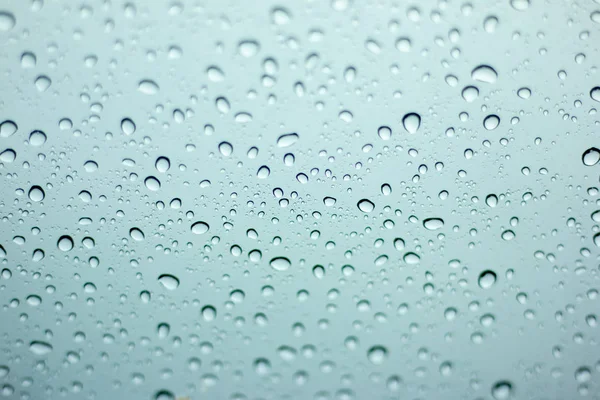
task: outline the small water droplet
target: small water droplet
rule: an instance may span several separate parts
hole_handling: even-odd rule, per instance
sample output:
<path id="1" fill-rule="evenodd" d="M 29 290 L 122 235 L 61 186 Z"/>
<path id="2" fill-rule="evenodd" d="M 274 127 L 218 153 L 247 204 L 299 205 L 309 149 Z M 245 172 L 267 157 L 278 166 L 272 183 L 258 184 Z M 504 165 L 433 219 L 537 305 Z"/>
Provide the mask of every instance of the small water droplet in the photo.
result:
<path id="1" fill-rule="evenodd" d="M 388 355 L 388 351 L 385 347 L 377 345 L 370 348 L 367 353 L 368 360 L 373 364 L 376 365 L 380 365 L 387 359 Z"/>
<path id="2" fill-rule="evenodd" d="M 0 32 L 7 32 L 13 29 L 16 24 L 16 19 L 13 14 L 9 12 L 4 10 L 0 10 Z"/>
<path id="3" fill-rule="evenodd" d="M 28 195 L 29 199 L 35 202 L 39 202 L 43 200 L 45 197 L 45 193 L 43 189 L 39 186 L 36 185 L 31 187 L 28 193 Z"/>
<path id="4" fill-rule="evenodd" d="M 53 349 L 52 345 L 46 342 L 42 341 L 32 341 L 29 347 L 30 351 L 36 355 L 41 356 L 49 354 Z"/>
<path id="5" fill-rule="evenodd" d="M 57 244 L 58 248 L 62 251 L 65 252 L 72 250 L 74 246 L 74 242 L 72 238 L 71 237 L 67 235 L 63 235 L 58 239 Z"/>
<path id="6" fill-rule="evenodd" d="M 289 147 L 296 143 L 300 136 L 296 133 L 287 133 L 289 134 L 284 134 L 279 136 L 277 140 L 277 146 L 281 148 L 284 148 Z"/>
<path id="7" fill-rule="evenodd" d="M 128 118 L 124 118 L 121 122 L 121 128 L 122 132 L 126 135 L 132 135 L 136 130 L 136 126 L 134 122 L 130 119 Z"/>
<path id="8" fill-rule="evenodd" d="M 444 225 L 444 221 L 440 218 L 428 218 L 424 220 L 423 221 L 423 225 L 426 229 L 431 230 L 436 230 L 441 229 Z"/>

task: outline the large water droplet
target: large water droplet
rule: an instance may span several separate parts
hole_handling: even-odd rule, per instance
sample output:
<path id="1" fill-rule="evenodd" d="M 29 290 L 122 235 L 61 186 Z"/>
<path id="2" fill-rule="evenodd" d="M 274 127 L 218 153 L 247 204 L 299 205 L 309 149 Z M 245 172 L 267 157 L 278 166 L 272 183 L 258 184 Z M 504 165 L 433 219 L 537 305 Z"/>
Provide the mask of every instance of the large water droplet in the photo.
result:
<path id="1" fill-rule="evenodd" d="M 426 229 L 431 230 L 436 230 L 441 229 L 444 225 L 444 221 L 440 218 L 428 218 L 424 220 L 423 221 L 423 225 Z"/>
<path id="2" fill-rule="evenodd" d="M 53 349 L 52 345 L 46 342 L 42 341 L 32 341 L 29 346 L 29 350 L 36 355 L 41 356 L 49 354 Z"/>
<path id="3" fill-rule="evenodd" d="M 52 81 L 48 76 L 44 75 L 39 75 L 35 80 L 35 85 L 36 87 L 39 92 L 44 92 L 51 86 L 52 82 Z"/>
<path id="4" fill-rule="evenodd" d="M 28 193 L 28 195 L 29 199 L 35 202 L 39 202 L 43 200 L 45 197 L 45 193 L 43 189 L 39 186 L 36 185 L 31 187 Z"/>
<path id="5" fill-rule="evenodd" d="M 498 76 L 496 70 L 490 66 L 486 65 L 481 65 L 474 68 L 471 74 L 472 79 L 483 82 L 491 84 L 496 82 Z"/>
<path id="6" fill-rule="evenodd" d="M 281 148 L 283 148 L 291 146 L 299 139 L 299 135 L 296 133 L 290 133 L 288 134 L 284 134 L 280 136 L 277 140 L 277 146 Z"/>
<path id="7" fill-rule="evenodd" d="M 159 180 L 156 177 L 152 176 L 147 176 L 149 177 L 145 178 L 144 183 L 147 189 L 151 191 L 157 191 L 161 188 L 161 184 Z"/>
<path id="8" fill-rule="evenodd" d="M 385 347 L 377 345 L 370 348 L 367 353 L 368 360 L 372 363 L 376 365 L 380 365 L 387 359 L 388 355 L 388 351 Z"/>
<path id="9" fill-rule="evenodd" d="M 487 116 L 486 116 L 483 122 L 484 127 L 488 130 L 492 130 L 496 129 L 499 126 L 500 122 L 500 118 L 496 115 L 492 114 Z"/>
<path id="10" fill-rule="evenodd" d="M 478 280 L 478 283 L 480 287 L 484 289 L 488 289 L 490 288 L 495 284 L 497 277 L 496 273 L 490 270 L 485 270 L 480 273 Z"/>
<path id="11" fill-rule="evenodd" d="M 136 241 L 140 241 L 144 240 L 145 236 L 143 232 L 143 231 L 138 228 L 134 227 L 135 228 L 131 228 L 129 232 L 131 238 Z"/>
<path id="12" fill-rule="evenodd" d="M 198 221 L 194 223 L 193 223 L 191 227 L 191 232 L 195 234 L 200 235 L 206 233 L 210 229 L 209 224 L 203 221 Z"/>
<path id="13" fill-rule="evenodd" d="M 13 135 L 18 129 L 18 127 L 16 123 L 10 120 L 6 120 L 1 123 L 0 124 L 0 137 L 3 138 L 7 138 Z"/>
<path id="14" fill-rule="evenodd" d="M 173 275 L 169 274 L 163 274 L 158 277 L 158 279 L 159 283 L 165 288 L 168 290 L 175 290 L 179 286 L 180 282 L 178 278 Z"/>
<path id="15" fill-rule="evenodd" d="M 4 10 L 0 10 L 0 32 L 7 32 L 11 30 L 12 30 L 16 23 L 16 20 L 13 14 L 9 12 Z"/>
<path id="16" fill-rule="evenodd" d="M 284 271 L 288 270 L 291 265 L 291 261 L 287 258 L 283 257 L 276 257 L 272 259 L 271 258 L 270 264 L 272 268 L 278 271 Z"/>
<path id="17" fill-rule="evenodd" d="M 134 122 L 130 119 L 128 118 L 123 118 L 121 122 L 121 128 L 122 132 L 126 135 L 130 135 L 134 133 L 136 130 L 136 126 Z"/>
<path id="18" fill-rule="evenodd" d="M 510 0 L 510 4 L 512 8 L 518 11 L 524 11 L 529 8 L 530 4 L 530 0 Z"/>
<path id="19" fill-rule="evenodd" d="M 600 160 L 600 149 L 599 149 L 595 147 L 591 147 L 585 151 L 582 155 L 582 161 L 584 165 L 589 166 L 593 166 L 597 164 Z"/>
<path id="20" fill-rule="evenodd" d="M 413 134 L 417 132 L 420 127 L 421 122 L 421 118 L 419 114 L 415 113 L 409 113 L 404 116 L 402 120 L 403 126 L 408 133 Z"/>
<path id="21" fill-rule="evenodd" d="M 158 93 L 159 89 L 159 87 L 157 83 L 152 80 L 144 79 L 146 80 L 141 80 L 138 85 L 138 90 L 142 93 L 146 95 L 154 95 Z"/>
<path id="22" fill-rule="evenodd" d="M 361 199 L 357 204 L 358 207 L 362 212 L 369 213 L 373 211 L 375 207 L 374 203 L 367 199 Z"/>
<path id="23" fill-rule="evenodd" d="M 507 381 L 499 381 L 494 384 L 492 388 L 491 393 L 494 399 L 499 400 L 506 400 L 513 396 L 513 387 L 511 383 Z"/>
<path id="24" fill-rule="evenodd" d="M 66 252 L 72 250 L 74 246 L 74 242 L 72 238 L 71 237 L 67 235 L 63 235 L 58 239 L 57 244 L 58 248 L 62 251 Z"/>
<path id="25" fill-rule="evenodd" d="M 170 168 L 170 159 L 166 157 L 162 156 L 156 159 L 155 163 L 155 167 L 158 172 L 162 173 L 166 173 Z"/>

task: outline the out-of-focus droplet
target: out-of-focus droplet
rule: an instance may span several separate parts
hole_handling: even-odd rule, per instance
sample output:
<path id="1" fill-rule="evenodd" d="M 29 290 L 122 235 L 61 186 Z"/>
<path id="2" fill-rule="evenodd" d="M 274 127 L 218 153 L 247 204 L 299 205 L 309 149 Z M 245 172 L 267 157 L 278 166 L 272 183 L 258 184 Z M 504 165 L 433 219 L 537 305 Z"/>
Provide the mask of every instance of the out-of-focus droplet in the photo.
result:
<path id="1" fill-rule="evenodd" d="M 0 33 L 5 32 L 7 32 L 13 29 L 16 24 L 16 19 L 14 15 L 14 14 L 4 10 L 0 10 Z"/>
<path id="2" fill-rule="evenodd" d="M 277 146 L 281 148 L 289 147 L 293 145 L 299 139 L 299 135 L 296 133 L 287 133 L 289 134 L 284 134 L 279 136 L 277 140 Z"/>
<path id="3" fill-rule="evenodd" d="M 142 80 L 138 83 L 138 90 L 142 93 L 146 95 L 154 95 L 158 93 L 159 89 L 159 87 L 157 83 L 152 80 L 146 79 Z"/>

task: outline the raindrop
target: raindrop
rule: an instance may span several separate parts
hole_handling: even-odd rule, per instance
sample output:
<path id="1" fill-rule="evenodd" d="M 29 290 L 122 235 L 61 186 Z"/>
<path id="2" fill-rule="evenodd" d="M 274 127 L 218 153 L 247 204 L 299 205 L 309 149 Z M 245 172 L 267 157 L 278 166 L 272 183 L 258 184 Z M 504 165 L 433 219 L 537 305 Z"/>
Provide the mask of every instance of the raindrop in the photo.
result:
<path id="1" fill-rule="evenodd" d="M 291 265 L 291 261 L 287 258 L 283 257 L 276 257 L 272 259 L 271 258 L 270 264 L 272 268 L 278 271 L 284 271 L 288 270 Z"/>
<path id="2" fill-rule="evenodd" d="M 600 149 L 593 147 L 591 147 L 585 151 L 582 155 L 582 161 L 584 165 L 589 166 L 593 166 L 597 164 L 600 160 Z"/>
<path id="3" fill-rule="evenodd" d="M 380 365 L 386 360 L 388 356 L 388 352 L 386 348 L 382 346 L 373 346 L 368 350 L 367 355 L 368 359 L 372 364 L 376 365 Z"/>
<path id="4" fill-rule="evenodd" d="M 600 102 L 600 87 L 595 87 L 590 90 L 590 95 L 591 99 L 596 100 L 594 101 Z M 600 16 L 600 11 L 599 14 Z"/>
<path id="5" fill-rule="evenodd" d="M 484 127 L 488 130 L 492 130 L 496 129 L 499 126 L 500 122 L 500 118 L 496 115 L 492 114 L 487 116 L 486 116 L 483 122 Z"/>
<path id="6" fill-rule="evenodd" d="M 16 158 L 16 154 L 17 155 L 15 151 L 11 149 L 7 149 L 1 152 L 0 153 L 0 162 L 12 163 Z"/>
<path id="7" fill-rule="evenodd" d="M 5 138 L 7 138 L 13 135 L 18 129 L 18 127 L 16 123 L 10 120 L 6 120 L 1 123 L 0 124 L 0 137 Z"/>
<path id="8" fill-rule="evenodd" d="M 264 165 L 260 167 L 257 172 L 257 178 L 261 179 L 265 179 L 269 177 L 270 173 L 270 169 L 266 166 Z"/>
<path id="9" fill-rule="evenodd" d="M 281 148 L 284 148 L 289 147 L 296 143 L 300 136 L 296 133 L 290 133 L 288 134 L 284 134 L 278 137 L 277 142 L 277 146 Z"/>
<path id="10" fill-rule="evenodd" d="M 144 240 L 145 236 L 143 232 L 138 228 L 135 227 L 130 229 L 129 234 L 132 239 L 136 241 L 140 241 Z"/>
<path id="11" fill-rule="evenodd" d="M 481 65 L 473 69 L 471 75 L 472 79 L 483 82 L 492 84 L 496 82 L 498 76 L 496 71 L 490 66 L 486 65 Z"/>
<path id="12" fill-rule="evenodd" d="M 35 85 L 38 91 L 40 92 L 44 92 L 51 86 L 52 82 L 50 78 L 48 76 L 44 75 L 39 75 L 35 80 Z"/>
<path id="13" fill-rule="evenodd" d="M 47 138 L 46 134 L 43 132 L 38 130 L 34 130 L 36 131 L 31 132 L 29 138 L 29 142 L 31 146 L 33 146 L 37 147 L 41 146 L 46 142 Z"/>
<path id="14" fill-rule="evenodd" d="M 491 393 L 494 399 L 499 400 L 506 400 L 513 396 L 513 387 L 511 383 L 507 381 L 499 381 L 494 384 L 492 388 Z"/>
<path id="15" fill-rule="evenodd" d="M 126 135 L 132 135 L 136 130 L 136 126 L 134 122 L 130 119 L 128 118 L 124 118 L 121 122 L 121 128 L 122 132 Z"/>
<path id="16" fill-rule="evenodd" d="M 36 355 L 41 356 L 49 354 L 53 349 L 52 345 L 46 342 L 42 341 L 32 341 L 29 346 L 29 350 Z"/>
<path id="17" fill-rule="evenodd" d="M 74 246 L 74 242 L 72 238 L 71 237 L 67 235 L 63 235 L 58 239 L 57 243 L 58 249 L 64 252 L 66 252 L 72 250 Z"/>
<path id="18" fill-rule="evenodd" d="M 151 191 L 157 191 L 160 189 L 161 185 L 160 181 L 155 177 L 151 176 L 147 176 L 149 177 L 145 178 L 144 183 L 147 189 Z"/>
<path id="19" fill-rule="evenodd" d="M 196 221 L 198 222 L 193 223 L 191 227 L 191 232 L 195 234 L 200 235 L 206 233 L 210 228 L 209 226 L 206 222 L 202 221 Z"/>
<path id="20" fill-rule="evenodd" d="M 7 32 L 11 30 L 12 30 L 16 23 L 16 20 L 13 14 L 7 11 L 1 10 L 0 11 L 0 32 Z"/>
<path id="21" fill-rule="evenodd" d="M 350 111 L 344 110 L 339 113 L 339 117 L 343 122 L 350 123 L 353 119 L 353 115 Z"/>
<path id="22" fill-rule="evenodd" d="M 258 42 L 253 40 L 243 40 L 245 41 L 241 41 L 238 45 L 238 51 L 240 55 L 247 58 L 251 57 L 255 55 L 259 52 L 260 48 L 260 46 Z"/>
<path id="23" fill-rule="evenodd" d="M 45 197 L 45 193 L 43 189 L 39 186 L 36 185 L 31 187 L 28 193 L 28 196 L 31 201 L 38 202 L 42 201 Z"/>
<path id="24" fill-rule="evenodd" d="M 158 279 L 159 283 L 165 288 L 168 290 L 173 290 L 177 289 L 180 283 L 179 279 L 176 277 L 172 275 L 168 274 L 163 274 L 158 277 Z"/>
<path id="25" fill-rule="evenodd" d="M 209 66 L 206 71 L 209 80 L 213 82 L 222 82 L 225 78 L 223 71 L 219 68 L 215 66 Z"/>
<path id="26" fill-rule="evenodd" d="M 496 273 L 490 270 L 485 270 L 479 274 L 478 283 L 480 287 L 484 289 L 488 289 L 490 288 L 495 284 L 497 277 Z"/>
<path id="27" fill-rule="evenodd" d="M 365 213 L 369 213 L 373 211 L 375 207 L 374 203 L 367 199 L 361 199 L 357 204 L 358 208 L 363 212 Z"/>
<path id="28" fill-rule="evenodd" d="M 227 157 L 231 155 L 233 151 L 233 147 L 229 142 L 223 141 L 225 142 L 221 142 L 218 146 L 219 151 L 223 156 Z"/>
<path id="29" fill-rule="evenodd" d="M 530 0 L 510 0 L 510 4 L 512 8 L 518 11 L 523 11 L 529 8 L 530 4 Z"/>
<path id="30" fill-rule="evenodd" d="M 441 229 L 444 225 L 444 221 L 440 218 L 430 218 L 423 220 L 423 225 L 426 229 L 431 230 L 436 230 Z"/>
<path id="31" fill-rule="evenodd" d="M 169 158 L 162 156 L 156 159 L 155 163 L 155 167 L 158 172 L 162 173 L 166 173 L 170 168 L 170 162 Z"/>
<path id="32" fill-rule="evenodd" d="M 421 118 L 419 114 L 413 113 L 408 113 L 403 117 L 402 121 L 404 129 L 409 133 L 412 134 L 416 133 L 420 127 L 421 122 Z"/>
<path id="33" fill-rule="evenodd" d="M 212 321 L 216 318 L 217 314 L 216 309 L 212 306 L 208 305 L 204 307 L 203 307 L 201 311 L 202 316 L 204 320 L 208 322 Z"/>
<path id="34" fill-rule="evenodd" d="M 407 252 L 403 257 L 404 262 L 409 265 L 415 265 L 420 263 L 420 256 L 413 252 Z"/>
<path id="35" fill-rule="evenodd" d="M 159 90 L 159 86 L 153 80 L 149 80 L 145 79 L 147 80 L 141 80 L 138 85 L 138 89 L 142 94 L 149 95 L 153 95 L 157 94 Z"/>

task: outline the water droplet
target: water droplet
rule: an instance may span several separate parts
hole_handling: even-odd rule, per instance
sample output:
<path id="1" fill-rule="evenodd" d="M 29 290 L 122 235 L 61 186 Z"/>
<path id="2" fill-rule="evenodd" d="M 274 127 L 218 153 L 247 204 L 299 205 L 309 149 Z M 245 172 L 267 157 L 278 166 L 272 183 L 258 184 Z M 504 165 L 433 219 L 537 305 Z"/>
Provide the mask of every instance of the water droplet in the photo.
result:
<path id="1" fill-rule="evenodd" d="M 350 123 L 353 119 L 353 115 L 350 111 L 344 110 L 339 113 L 339 117 L 343 122 Z"/>
<path id="2" fill-rule="evenodd" d="M 510 0 L 510 4 L 512 8 L 518 11 L 524 11 L 529 8 L 530 4 L 530 0 Z"/>
<path id="3" fill-rule="evenodd" d="M 424 220 L 423 221 L 423 225 L 426 229 L 431 230 L 436 230 L 441 229 L 444 225 L 444 221 L 440 218 L 428 218 Z"/>
<path id="4" fill-rule="evenodd" d="M 15 151 L 11 149 L 7 149 L 1 152 L 0 153 L 0 162 L 12 163 L 16 158 L 17 155 Z"/>
<path id="5" fill-rule="evenodd" d="M 42 201 L 45 197 L 45 193 L 43 189 L 39 186 L 36 185 L 31 187 L 28 193 L 28 196 L 31 201 L 38 202 Z"/>
<path id="6" fill-rule="evenodd" d="M 407 252 L 403 257 L 404 262 L 409 265 L 415 265 L 420 263 L 420 256 L 413 252 Z"/>
<path id="7" fill-rule="evenodd" d="M 582 155 L 582 161 L 584 165 L 589 166 L 593 166 L 597 164 L 600 160 L 600 149 L 593 147 L 591 147 L 585 151 Z"/>
<path id="8" fill-rule="evenodd" d="M 492 84 L 496 82 L 498 76 L 496 71 L 491 66 L 485 65 L 481 65 L 473 69 L 471 75 L 473 79 L 478 81 Z"/>
<path id="9" fill-rule="evenodd" d="M 22 68 L 33 68 L 36 66 L 37 62 L 37 58 L 34 53 L 30 52 L 24 52 L 21 56 L 21 64 Z"/>
<path id="10" fill-rule="evenodd" d="M 291 265 L 291 261 L 287 258 L 283 257 L 276 257 L 272 259 L 271 258 L 270 264 L 272 268 L 278 271 L 284 271 L 288 270 Z"/>
<path id="11" fill-rule="evenodd" d="M 210 229 L 209 224 L 203 221 L 198 221 L 194 223 L 193 223 L 191 227 L 192 234 L 193 233 L 199 235 L 206 233 Z"/>
<path id="12" fill-rule="evenodd" d="M 531 94 L 531 90 L 530 89 L 526 87 L 522 87 L 517 91 L 517 95 L 521 98 L 523 99 L 527 99 L 530 98 Z"/>
<path id="13" fill-rule="evenodd" d="M 507 381 L 499 381 L 494 384 L 492 388 L 491 393 L 494 399 L 499 400 L 506 400 L 513 396 L 513 387 L 511 383 Z"/>
<path id="14" fill-rule="evenodd" d="M 32 146 L 37 147 L 41 146 L 46 143 L 47 138 L 46 134 L 43 132 L 38 130 L 34 130 L 36 131 L 31 132 L 29 138 L 29 144 Z"/>
<path id="15" fill-rule="evenodd" d="M 217 313 L 216 309 L 212 306 L 208 305 L 204 307 L 203 307 L 201 311 L 202 316 L 204 320 L 208 322 L 212 321 L 216 318 L 217 314 Z"/>
<path id="16" fill-rule="evenodd" d="M 57 244 L 58 248 L 62 251 L 65 252 L 72 250 L 74 246 L 74 242 L 72 238 L 71 237 L 67 235 L 63 235 L 58 239 Z"/>
<path id="17" fill-rule="evenodd" d="M 13 135 L 18 129 L 18 127 L 16 123 L 10 120 L 4 120 L 0 125 L 0 137 L 5 138 L 7 138 Z"/>
<path id="18" fill-rule="evenodd" d="M 238 51 L 240 55 L 247 58 L 252 57 L 258 53 L 260 49 L 260 46 L 258 42 L 253 40 L 243 40 L 245 41 L 241 41 L 238 45 Z"/>
<path id="19" fill-rule="evenodd" d="M 380 365 L 387 359 L 388 355 L 388 351 L 385 347 L 377 345 L 370 348 L 367 353 L 368 360 L 375 365 Z"/>
<path id="20" fill-rule="evenodd" d="M 53 349 L 52 345 L 46 342 L 42 341 L 32 341 L 29 346 L 29 350 L 36 355 L 41 356 L 43 356 L 49 354 Z"/>
<path id="21" fill-rule="evenodd" d="M 284 134 L 278 137 L 277 142 L 277 146 L 281 148 L 284 148 L 289 147 L 296 143 L 300 136 L 296 133 L 290 133 L 288 134 Z"/>
<path id="22" fill-rule="evenodd" d="M 170 159 L 166 157 L 162 156 L 156 159 L 155 163 L 155 167 L 158 172 L 162 173 L 166 173 L 170 168 Z"/>
<path id="23" fill-rule="evenodd" d="M 156 177 L 152 176 L 147 176 L 149 177 L 145 178 L 144 183 L 147 189 L 151 191 L 157 191 L 161 188 L 161 184 L 159 180 Z"/>
<path id="24" fill-rule="evenodd" d="M 464 100 L 470 103 L 474 101 L 478 98 L 479 94 L 479 91 L 477 87 L 473 86 L 468 86 L 464 88 L 462 92 L 462 96 Z"/>
<path id="25" fill-rule="evenodd" d="M 179 279 L 173 275 L 167 274 L 163 274 L 158 277 L 158 279 L 159 283 L 165 288 L 168 290 L 173 290 L 177 289 L 180 283 Z"/>
<path id="26" fill-rule="evenodd" d="M 231 155 L 233 151 L 233 147 L 229 142 L 223 141 L 225 142 L 221 142 L 218 146 L 219 151 L 223 156 L 227 157 Z"/>
<path id="27" fill-rule="evenodd" d="M 367 199 L 361 199 L 357 204 L 358 208 L 363 212 L 365 213 L 369 213 L 373 211 L 375 207 L 374 203 Z"/>
<path id="28" fill-rule="evenodd" d="M 40 92 L 44 92 L 51 86 L 52 82 L 50 78 L 48 76 L 44 75 L 39 75 L 35 80 L 35 85 L 38 91 Z"/>
<path id="29" fill-rule="evenodd" d="M 497 277 L 496 273 L 490 270 L 485 270 L 480 273 L 478 280 L 478 283 L 480 287 L 484 289 L 488 289 L 490 288 L 495 284 Z"/>
<path id="30" fill-rule="evenodd" d="M 488 33 L 494 33 L 496 30 L 499 23 L 498 17 L 494 16 L 489 16 L 485 18 L 483 26 L 485 31 Z"/>
<path id="31" fill-rule="evenodd" d="M 265 179 L 269 177 L 271 171 L 270 170 L 266 165 L 264 165 L 260 167 L 257 172 L 257 178 L 261 179 Z"/>
<path id="32" fill-rule="evenodd" d="M 225 75 L 221 69 L 216 66 L 209 66 L 206 71 L 209 80 L 213 82 L 221 82 L 225 79 Z"/>
<path id="33" fill-rule="evenodd" d="M 496 115 L 492 114 L 487 116 L 486 116 L 483 122 L 484 127 L 488 130 L 492 130 L 496 129 L 499 126 L 500 122 L 500 118 Z"/>
<path id="34" fill-rule="evenodd" d="M 134 122 L 130 119 L 128 118 L 124 118 L 121 122 L 121 128 L 122 132 L 126 135 L 132 135 L 136 130 L 136 126 Z"/>
<path id="35" fill-rule="evenodd" d="M 421 118 L 419 114 L 413 113 L 408 113 L 403 117 L 402 121 L 404 129 L 409 133 L 412 134 L 416 133 L 420 127 L 421 122 Z"/>
<path id="36" fill-rule="evenodd" d="M 132 239 L 136 241 L 140 241 L 144 240 L 145 236 L 142 230 L 140 230 L 140 229 L 135 227 L 130 229 L 129 234 Z"/>
<path id="37" fill-rule="evenodd" d="M 155 393 L 153 400 L 175 400 L 175 395 L 171 392 L 167 390 L 160 390 Z"/>
<path id="38" fill-rule="evenodd" d="M 285 25 L 291 22 L 291 13 L 286 9 L 282 7 L 276 7 L 271 10 L 271 18 L 273 23 L 277 25 Z"/>
<path id="39" fill-rule="evenodd" d="M 16 23 L 16 20 L 13 14 L 7 11 L 1 10 L 0 11 L 0 32 L 7 32 L 13 29 Z"/>
<path id="40" fill-rule="evenodd" d="M 149 95 L 154 95 L 158 93 L 159 89 L 159 87 L 157 83 L 152 80 L 144 79 L 146 80 L 141 80 L 138 85 L 138 89 L 142 94 Z"/>
<path id="41" fill-rule="evenodd" d="M 600 11 L 593 11 L 590 15 L 590 19 L 594 22 L 600 24 Z"/>
<path id="42" fill-rule="evenodd" d="M 391 129 L 387 126 L 382 126 L 378 128 L 378 135 L 381 139 L 386 141 L 391 139 L 392 133 Z"/>

